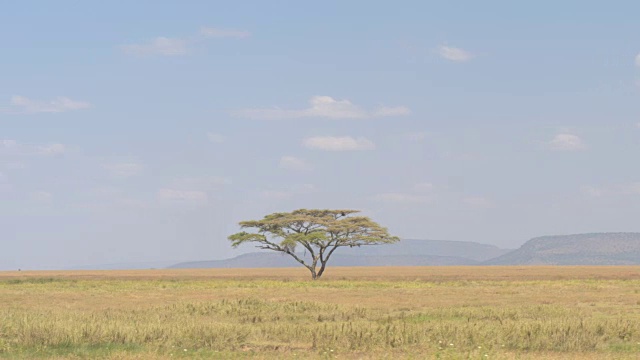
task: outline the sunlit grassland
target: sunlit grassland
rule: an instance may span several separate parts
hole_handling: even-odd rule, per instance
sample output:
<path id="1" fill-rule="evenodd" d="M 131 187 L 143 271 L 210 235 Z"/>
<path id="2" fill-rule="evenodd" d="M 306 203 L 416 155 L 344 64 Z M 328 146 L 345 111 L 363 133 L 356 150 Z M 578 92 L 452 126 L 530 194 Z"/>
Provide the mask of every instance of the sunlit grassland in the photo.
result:
<path id="1" fill-rule="evenodd" d="M 332 268 L 323 281 L 309 281 L 304 269 L 176 270 L 86 272 L 0 272 L 0 358 L 292 358 L 392 359 L 399 358 L 485 359 L 538 358 L 571 359 L 635 359 L 640 357 L 640 267 L 414 267 L 408 268 Z"/>

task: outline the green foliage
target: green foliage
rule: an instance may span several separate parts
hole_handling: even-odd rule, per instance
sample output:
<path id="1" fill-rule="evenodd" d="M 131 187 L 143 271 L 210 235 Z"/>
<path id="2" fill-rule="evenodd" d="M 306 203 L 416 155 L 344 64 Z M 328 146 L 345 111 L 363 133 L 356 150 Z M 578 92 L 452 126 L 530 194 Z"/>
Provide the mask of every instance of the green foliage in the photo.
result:
<path id="1" fill-rule="evenodd" d="M 247 243 L 255 243 L 258 248 L 282 252 L 291 256 L 310 270 L 313 279 L 319 278 L 323 273 L 329 259 L 335 250 L 340 247 L 355 247 L 393 243 L 399 241 L 399 237 L 391 236 L 386 229 L 367 217 L 352 215 L 360 212 L 356 210 L 316 210 L 300 209 L 289 213 L 276 213 L 267 215 L 261 220 L 253 220 L 240 222 L 241 229 L 252 229 L 253 232 L 242 231 L 228 237 L 234 247 Z M 307 261 L 294 252 L 300 247 L 311 255 L 311 260 Z"/>

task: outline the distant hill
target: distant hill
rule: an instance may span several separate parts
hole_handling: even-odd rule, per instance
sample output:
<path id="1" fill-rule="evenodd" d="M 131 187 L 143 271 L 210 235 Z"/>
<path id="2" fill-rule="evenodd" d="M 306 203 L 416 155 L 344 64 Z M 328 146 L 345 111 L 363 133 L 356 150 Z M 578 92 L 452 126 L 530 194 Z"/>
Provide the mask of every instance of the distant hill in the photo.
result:
<path id="1" fill-rule="evenodd" d="M 557 236 L 547 236 L 530 239 L 518 249 L 482 263 L 486 265 L 633 265 L 640 264 L 640 233 L 592 233 L 584 234 Z"/>
<path id="2" fill-rule="evenodd" d="M 341 248 L 336 251 L 329 262 L 330 266 L 420 266 L 477 265 L 481 262 L 504 254 L 510 251 L 490 245 L 468 242 L 427 240 L 403 240 L 398 243 L 389 245 L 371 246 L 356 248 Z M 296 267 L 301 265 L 285 254 L 273 252 L 257 252 L 242 255 L 229 259 L 178 263 L 169 268 L 247 268 L 270 267 Z"/>
<path id="3" fill-rule="evenodd" d="M 104 264 L 86 265 L 70 267 L 64 270 L 127 270 L 150 269 L 160 269 L 165 268 L 176 262 L 158 261 L 160 262 L 143 262 L 121 263 Z"/>
<path id="4" fill-rule="evenodd" d="M 357 256 L 341 255 L 336 253 L 330 258 L 329 266 L 435 266 L 458 265 L 478 265 L 479 261 L 455 257 L 430 256 L 426 255 L 416 256 Z M 237 256 L 230 259 L 178 263 L 168 268 L 246 268 L 297 267 L 302 266 L 291 257 L 285 254 L 279 253 L 254 252 Z"/>
<path id="5" fill-rule="evenodd" d="M 336 250 L 336 254 L 359 256 L 378 256 L 382 257 L 395 256 L 417 256 L 422 255 L 446 257 L 454 257 L 468 259 L 479 262 L 491 259 L 507 253 L 514 249 L 503 249 L 495 246 L 473 242 L 461 241 L 427 240 L 404 239 L 397 243 L 388 245 L 372 246 L 357 248 L 345 248 Z"/>

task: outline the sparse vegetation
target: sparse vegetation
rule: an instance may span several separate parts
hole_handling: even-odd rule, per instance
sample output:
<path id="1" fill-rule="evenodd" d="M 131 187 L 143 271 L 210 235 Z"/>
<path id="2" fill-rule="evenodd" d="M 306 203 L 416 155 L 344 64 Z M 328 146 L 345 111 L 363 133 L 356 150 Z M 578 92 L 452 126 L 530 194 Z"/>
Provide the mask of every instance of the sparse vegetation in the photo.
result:
<path id="1" fill-rule="evenodd" d="M 287 254 L 310 271 L 313 280 L 320 278 L 326 270 L 326 266 L 330 258 L 337 249 L 343 247 L 351 248 L 372 245 L 388 244 L 398 242 L 400 238 L 390 235 L 386 229 L 367 217 L 361 216 L 351 216 L 359 210 L 334 210 L 301 209 L 288 213 L 274 213 L 266 216 L 261 220 L 244 221 L 239 223 L 242 229 L 253 229 L 254 232 L 241 231 L 228 237 L 234 247 L 247 243 L 253 243 L 258 248 Z M 301 249 L 308 257 L 302 254 L 296 253 L 296 248 Z"/>
<path id="2" fill-rule="evenodd" d="M 0 358 L 6 358 L 289 358 L 337 358 L 341 359 L 408 358 L 478 359 L 543 358 L 635 358 L 640 350 L 640 307 L 637 293 L 640 286 L 640 269 L 632 267 L 572 268 L 461 267 L 457 268 L 337 268 L 323 281 L 305 282 L 303 269 L 276 269 L 277 274 L 261 275 L 261 270 L 193 270 L 116 272 L 2 273 L 0 280 Z"/>

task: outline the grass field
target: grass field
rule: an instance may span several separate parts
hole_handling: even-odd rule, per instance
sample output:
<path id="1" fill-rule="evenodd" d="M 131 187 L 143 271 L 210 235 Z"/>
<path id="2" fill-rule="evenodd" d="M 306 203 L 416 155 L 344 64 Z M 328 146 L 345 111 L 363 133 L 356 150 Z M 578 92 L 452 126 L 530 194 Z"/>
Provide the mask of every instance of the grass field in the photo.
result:
<path id="1" fill-rule="evenodd" d="M 380 267 L 376 268 L 330 268 L 323 280 L 309 281 L 306 269 L 241 269 L 43 272 L 0 272 L 0 358 L 106 358 L 129 359 L 214 358 L 425 359 L 640 359 L 640 267 Z"/>

